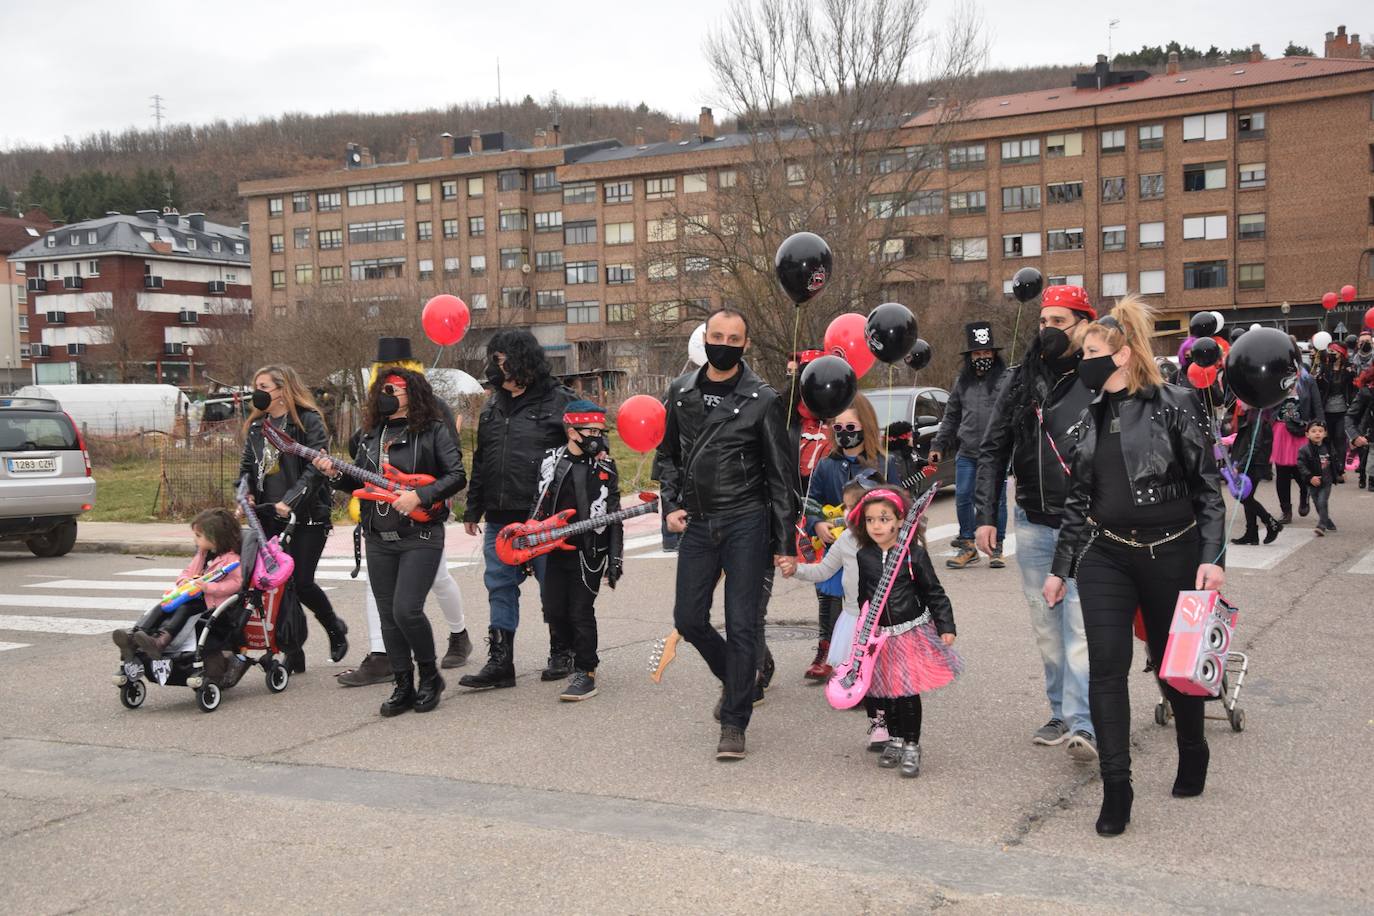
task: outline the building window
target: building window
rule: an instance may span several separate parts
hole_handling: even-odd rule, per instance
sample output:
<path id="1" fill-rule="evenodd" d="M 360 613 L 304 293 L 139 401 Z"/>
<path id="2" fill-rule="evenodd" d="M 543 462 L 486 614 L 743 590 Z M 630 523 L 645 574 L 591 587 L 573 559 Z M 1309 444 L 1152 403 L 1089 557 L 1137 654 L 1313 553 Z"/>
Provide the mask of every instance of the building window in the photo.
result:
<path id="1" fill-rule="evenodd" d="M 337 191 L 328 191 L 326 192 L 317 192 L 316 197 L 317 210 L 320 212 L 338 212 L 341 208 L 341 192 Z"/>
<path id="2" fill-rule="evenodd" d="M 280 253 L 284 251 L 284 235 L 280 234 L 273 234 L 269 236 L 269 248 L 272 253 Z"/>
<path id="3" fill-rule="evenodd" d="M 417 202 L 429 202 L 432 198 L 432 183 L 428 182 L 417 182 L 415 185 L 415 198 Z"/>
<path id="4" fill-rule="evenodd" d="M 1183 175 L 1185 192 L 1221 189 L 1226 188 L 1226 162 L 1210 162 L 1185 165 Z"/>
<path id="5" fill-rule="evenodd" d="M 631 264 L 613 264 L 605 267 L 607 285 L 620 285 L 633 283 L 635 279 L 635 266 Z"/>
<path id="6" fill-rule="evenodd" d="M 913 195 L 879 195 L 869 199 L 868 208 L 871 217 L 877 219 L 901 217 L 937 215 L 944 212 L 944 192 L 939 190 L 917 192 Z"/>
<path id="7" fill-rule="evenodd" d="M 1060 204 L 1076 202 L 1081 200 L 1083 195 L 1083 182 L 1080 181 L 1049 183 L 1046 188 L 1046 199 L 1049 204 Z"/>
<path id="8" fill-rule="evenodd" d="M 1005 163 L 1023 163 L 1037 161 L 1040 156 L 1040 141 L 1037 137 L 1019 140 L 1003 141 L 1001 145 L 1001 160 Z M 951 167 L 954 159 L 951 155 Z"/>
<path id="9" fill-rule="evenodd" d="M 471 255 L 469 259 L 469 272 L 472 277 L 483 277 L 486 273 L 486 259 L 485 255 Z"/>
<path id="10" fill-rule="evenodd" d="M 1056 286 L 1054 285 L 1084 286 L 1084 275 L 1051 275 L 1046 280 L 1047 285 Z"/>
<path id="11" fill-rule="evenodd" d="M 1139 276 L 1138 291 L 1143 295 L 1162 295 L 1165 291 L 1165 271 L 1161 269 L 1140 271 Z"/>
<path id="12" fill-rule="evenodd" d="M 296 249 L 304 249 L 310 247 L 310 236 L 311 230 L 308 228 L 295 228 L 293 231 L 293 247 Z"/>
<path id="13" fill-rule="evenodd" d="M 294 192 L 292 195 L 292 211 L 297 213 L 310 211 L 310 197 L 309 192 Z"/>
<path id="14" fill-rule="evenodd" d="M 355 260 L 350 262 L 350 276 L 353 281 L 403 279 L 405 270 L 405 259 L 401 257 Z"/>
<path id="15" fill-rule="evenodd" d="M 705 256 L 689 256 L 684 259 L 683 269 L 685 273 L 701 273 L 709 271 L 710 267 L 710 258 Z"/>
<path id="16" fill-rule="evenodd" d="M 565 245 L 595 244 L 597 239 L 596 226 L 596 220 L 585 220 L 583 221 L 570 222 L 564 225 L 564 241 Z"/>
<path id="17" fill-rule="evenodd" d="M 1144 222 L 1139 224 L 1139 247 L 1144 248 L 1156 248 L 1163 247 L 1165 236 L 1165 227 L 1163 222 Z"/>
<path id="18" fill-rule="evenodd" d="M 57 237 L 55 233 L 47 236 L 45 240 L 46 247 L 51 248 L 55 248 L 57 244 Z M 149 241 L 153 241 L 152 232 L 144 233 L 144 237 Z"/>
<path id="19" fill-rule="evenodd" d="M 473 216 L 468 218 L 469 230 L 470 237 L 479 237 L 485 235 L 485 216 Z"/>
<path id="20" fill-rule="evenodd" d="M 986 261 L 988 254 L 987 238 L 965 238 L 963 239 L 951 239 L 950 246 L 950 261 Z"/>
<path id="21" fill-rule="evenodd" d="M 1256 214 L 1242 214 L 1238 216 L 1238 239 L 1243 240 L 1257 240 L 1266 238 L 1266 214 L 1261 212 Z"/>
<path id="22" fill-rule="evenodd" d="M 1041 255 L 1041 238 L 1038 232 L 1003 235 L 1003 258 L 1037 257 Z"/>
<path id="23" fill-rule="evenodd" d="M 427 241 L 432 240 L 433 236 L 432 227 L 432 221 L 426 220 L 417 222 L 417 239 L 420 241 Z"/>
<path id="24" fill-rule="evenodd" d="M 563 270 L 564 256 L 562 250 L 552 250 L 550 251 L 536 251 L 535 256 L 535 266 L 536 272 L 549 272 Z"/>
<path id="25" fill-rule="evenodd" d="M 555 169 L 545 169 L 533 173 L 533 189 L 535 193 L 543 193 L 557 191 L 561 190 L 561 185 L 558 180 Z"/>
<path id="26" fill-rule="evenodd" d="M 785 164 L 785 171 L 786 183 L 791 186 L 799 186 L 805 183 L 806 179 L 805 167 L 799 163 L 793 162 L 789 162 Z"/>
<path id="27" fill-rule="evenodd" d="M 1083 250 L 1083 231 L 1081 227 L 1068 229 L 1047 231 L 1047 247 L 1049 251 Z"/>
<path id="28" fill-rule="evenodd" d="M 401 219 L 394 220 L 372 221 L 358 223 L 349 223 L 348 228 L 348 239 L 350 244 L 358 244 L 397 241 L 403 241 L 405 237 L 404 231 L 405 221 Z"/>
<path id="29" fill-rule="evenodd" d="M 347 188 L 347 202 L 350 207 L 404 202 L 403 186 L 399 183 L 354 186 Z"/>
<path id="30" fill-rule="evenodd" d="M 647 268 L 647 274 L 649 282 L 663 282 L 677 278 L 677 267 L 675 261 L 668 259 L 649 261 Z"/>
<path id="31" fill-rule="evenodd" d="M 517 270 L 528 263 L 528 250 L 523 248 L 508 248 L 500 250 L 500 269 L 505 270 Z"/>
<path id="32" fill-rule="evenodd" d="M 527 309 L 530 303 L 528 288 L 520 287 L 501 289 L 501 307 L 509 309 Z"/>
<path id="33" fill-rule="evenodd" d="M 563 185 L 563 199 L 565 204 L 596 203 L 596 186 L 594 182 L 580 182 Z"/>
<path id="34" fill-rule="evenodd" d="M 664 323 L 674 323 L 682 320 L 682 304 L 679 300 L 651 304 L 649 317 L 653 320 Z"/>
<path id="35" fill-rule="evenodd" d="M 1101 279 L 1102 284 L 1101 295 L 1105 297 L 1121 297 L 1127 294 L 1127 274 L 1123 272 L 1103 273 Z"/>
<path id="36" fill-rule="evenodd" d="M 1237 130 L 1239 139 L 1257 139 L 1265 136 L 1265 123 L 1266 117 L 1264 112 L 1241 113 L 1237 117 Z"/>
<path id="37" fill-rule="evenodd" d="M 523 191 L 525 187 L 525 175 L 523 170 L 515 169 L 513 170 L 505 170 L 498 172 L 498 192 Z"/>
<path id="38" fill-rule="evenodd" d="M 552 309 L 556 308 L 561 309 L 565 307 L 565 291 L 561 289 L 555 290 L 538 290 L 535 294 L 536 309 Z"/>
<path id="39" fill-rule="evenodd" d="M 1165 192 L 1164 183 L 1164 175 L 1160 173 L 1152 173 L 1150 174 L 1140 174 L 1139 179 L 1139 193 L 1141 199 L 1153 199 L 1162 198 Z"/>
<path id="40" fill-rule="evenodd" d="M 972 144 L 960 146 L 949 147 L 947 151 L 947 169 L 952 170 L 963 170 L 981 168 L 986 166 L 986 144 Z M 1003 144 L 1004 153 L 1003 160 L 1008 160 L 1005 154 L 1006 144 Z"/>
<path id="41" fill-rule="evenodd" d="M 1101 191 L 1101 199 L 1103 203 L 1125 201 L 1126 193 L 1126 178 L 1121 177 L 1102 178 Z"/>
<path id="42" fill-rule="evenodd" d="M 603 184 L 603 198 L 606 203 L 621 203 L 633 201 L 633 181 L 620 181 L 618 182 L 610 182 Z"/>
<path id="43" fill-rule="evenodd" d="M 732 169 L 722 169 L 717 171 L 717 182 L 718 188 L 725 189 L 736 187 L 738 178 L 736 170 Z"/>
<path id="44" fill-rule="evenodd" d="M 646 226 L 647 232 L 647 241 L 652 242 L 661 242 L 672 241 L 677 238 L 677 223 L 674 217 L 669 216 L 664 218 L 647 220 Z"/>
<path id="45" fill-rule="evenodd" d="M 193 251 L 197 249 L 198 243 L 196 239 L 187 237 L 186 242 L 186 247 L 188 251 Z"/>
<path id="46" fill-rule="evenodd" d="M 561 210 L 557 211 L 550 211 L 536 212 L 534 217 L 535 233 L 542 233 L 559 231 L 563 225 L 563 215 Z"/>
<path id="47" fill-rule="evenodd" d="M 631 303 L 607 303 L 607 322 L 614 323 L 620 323 L 633 321 L 635 314 L 635 306 Z"/>
<path id="48" fill-rule="evenodd" d="M 343 269 L 341 265 L 320 266 L 320 285 L 326 285 L 337 284 L 343 282 Z"/>
<path id="49" fill-rule="evenodd" d="M 461 271 L 461 259 L 457 257 L 445 257 L 443 264 L 444 273 L 445 277 L 456 277 L 460 275 Z"/>
<path id="50" fill-rule="evenodd" d="M 710 214 L 701 214 L 699 215 L 684 216 L 683 222 L 684 234 L 688 237 L 698 237 L 707 235 L 709 233 L 710 221 Z"/>
<path id="51" fill-rule="evenodd" d="M 217 240 L 212 240 L 210 244 L 210 250 L 215 253 L 219 253 L 222 248 L 221 242 Z M 95 234 L 93 231 L 90 235 L 90 240 L 93 245 L 95 239 Z"/>
<path id="52" fill-rule="evenodd" d="M 1082 156 L 1082 135 L 1080 131 L 1075 133 L 1053 134 L 1046 136 L 1045 158 L 1056 158 Z"/>
<path id="53" fill-rule="evenodd" d="M 683 190 L 685 194 L 700 193 L 707 191 L 707 178 L 705 173 L 691 173 L 683 176 Z"/>
<path id="54" fill-rule="evenodd" d="M 283 215 L 283 197 L 272 197 L 268 199 L 269 217 L 279 217 Z"/>
<path id="55" fill-rule="evenodd" d="M 459 237 L 459 221 L 456 219 L 444 219 L 442 222 L 442 233 L 444 239 L 455 239 Z"/>
<path id="56" fill-rule="evenodd" d="M 1126 248 L 1126 228 L 1123 224 L 1116 226 L 1103 226 L 1102 231 L 1102 250 L 1107 251 L 1120 251 Z"/>
<path id="57" fill-rule="evenodd" d="M 480 198 L 484 196 L 484 178 L 480 176 L 476 177 L 467 178 L 467 194 L 469 198 Z"/>
<path id="58" fill-rule="evenodd" d="M 1224 113 L 1212 113 L 1212 114 L 1189 116 L 1183 118 L 1183 139 L 1185 143 L 1192 142 L 1223 140 L 1227 138 L 1227 125 L 1228 115 Z"/>
<path id="59" fill-rule="evenodd" d="M 1265 266 L 1262 262 L 1258 264 L 1238 264 L 1238 271 L 1237 284 L 1239 289 L 1246 290 L 1264 289 L 1265 285 Z"/>
<path id="60" fill-rule="evenodd" d="M 275 290 L 285 289 L 286 283 L 286 272 L 283 270 L 271 270 L 271 288 Z"/>
<path id="61" fill-rule="evenodd" d="M 488 307 L 488 295 L 484 292 L 480 293 L 475 293 L 470 296 L 468 300 L 470 307 L 474 310 L 486 310 Z"/>
<path id="62" fill-rule="evenodd" d="M 29 317 L 27 313 L 21 312 L 18 316 L 18 329 L 21 331 L 27 331 L 29 328 Z"/>
<path id="63" fill-rule="evenodd" d="M 1031 186 L 1007 187 L 1002 188 L 1002 211 L 1007 212 L 1012 212 L 1041 209 L 1041 190 L 1039 185 L 1029 185 Z"/>
<path id="64" fill-rule="evenodd" d="M 650 200 L 657 199 L 663 199 L 675 196 L 676 192 L 676 177 L 665 177 L 645 179 L 645 197 Z"/>
<path id="65" fill-rule="evenodd" d="M 1184 286 L 1185 290 L 1220 288 L 1227 287 L 1227 261 L 1184 262 Z"/>
<path id="66" fill-rule="evenodd" d="M 500 211 L 498 217 L 498 230 L 504 232 L 511 231 L 526 231 L 528 227 L 528 212 L 523 209 L 506 209 Z"/>
<path id="67" fill-rule="evenodd" d="M 418 259 L 418 279 L 422 281 L 433 279 L 434 273 L 434 263 L 432 259 Z"/>
<path id="68" fill-rule="evenodd" d="M 597 261 L 578 261 L 576 262 L 568 262 L 565 266 L 565 281 L 566 285 L 594 284 L 598 282 Z"/>
<path id="69" fill-rule="evenodd" d="M 1138 129 L 1138 145 L 1140 150 L 1149 150 L 1162 149 L 1164 144 L 1164 124 L 1153 124 L 1151 125 L 1141 125 Z"/>
<path id="70" fill-rule="evenodd" d="M 441 198 L 445 201 L 452 201 L 457 199 L 458 195 L 458 182 L 455 180 L 446 180 L 441 182 Z"/>
<path id="71" fill-rule="evenodd" d="M 628 222 L 608 223 L 605 227 L 605 245 L 611 245 L 629 244 L 635 242 L 635 228 L 634 223 Z"/>
<path id="72" fill-rule="evenodd" d="M 986 213 L 986 191 L 981 190 L 965 192 L 954 192 L 949 195 L 949 215 L 969 215 Z"/>
<path id="73" fill-rule="evenodd" d="M 241 255 L 245 253 L 245 247 L 244 243 L 240 242 L 235 242 L 233 246 L 235 255 L 236 253 Z"/>
<path id="74" fill-rule="evenodd" d="M 600 306 L 598 301 L 580 301 L 568 303 L 566 311 L 566 320 L 568 324 L 590 324 L 600 322 Z"/>
<path id="75" fill-rule="evenodd" d="M 1183 221 L 1183 240 L 1217 240 L 1227 238 L 1227 216 L 1223 215 L 1185 217 Z"/>
<path id="76" fill-rule="evenodd" d="M 1239 189 L 1248 189 L 1263 188 L 1266 184 L 1266 163 L 1254 163 L 1252 164 L 1243 164 L 1239 166 Z"/>
<path id="77" fill-rule="evenodd" d="M 1099 133 L 1102 153 L 1113 153 L 1124 152 L 1126 143 L 1126 129 L 1116 129 L 1104 130 Z"/>

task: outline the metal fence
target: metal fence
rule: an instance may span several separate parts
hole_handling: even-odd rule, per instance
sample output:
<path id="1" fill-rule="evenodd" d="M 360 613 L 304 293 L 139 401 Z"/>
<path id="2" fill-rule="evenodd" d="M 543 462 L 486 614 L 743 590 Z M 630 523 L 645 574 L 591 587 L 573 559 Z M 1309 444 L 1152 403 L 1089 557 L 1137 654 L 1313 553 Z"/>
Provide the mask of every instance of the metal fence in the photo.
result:
<path id="1" fill-rule="evenodd" d="M 159 452 L 159 478 L 155 514 L 165 518 L 188 518 L 207 507 L 232 507 L 242 449 L 239 440 L 228 436 L 205 434 L 188 437 L 163 436 Z"/>

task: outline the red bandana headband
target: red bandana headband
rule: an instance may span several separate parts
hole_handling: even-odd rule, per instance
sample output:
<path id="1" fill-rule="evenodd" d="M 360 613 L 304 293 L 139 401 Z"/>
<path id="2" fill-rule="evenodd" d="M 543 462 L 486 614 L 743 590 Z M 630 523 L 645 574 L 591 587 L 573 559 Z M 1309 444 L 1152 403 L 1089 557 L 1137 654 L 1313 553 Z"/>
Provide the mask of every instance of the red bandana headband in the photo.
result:
<path id="1" fill-rule="evenodd" d="M 1042 294 L 1042 310 L 1049 307 L 1059 307 L 1086 314 L 1092 319 L 1097 319 L 1097 312 L 1091 304 L 1086 290 L 1082 286 L 1060 285 L 1046 287 Z"/>
<path id="2" fill-rule="evenodd" d="M 574 413 L 570 412 L 564 414 L 563 421 L 565 425 L 576 427 L 594 423 L 599 423 L 604 425 L 606 422 L 606 417 L 604 412 L 584 412 Z"/>
<path id="3" fill-rule="evenodd" d="M 877 488 L 866 493 L 851 511 L 846 515 L 846 523 L 849 528 L 857 527 L 862 521 L 864 508 L 871 502 L 885 499 L 894 503 L 899 513 L 904 515 L 906 511 L 906 505 L 904 499 L 893 490 L 885 488 Z"/>
<path id="4" fill-rule="evenodd" d="M 383 383 L 403 388 L 407 387 L 407 383 L 405 379 L 398 375 L 394 374 L 389 374 L 383 379 Z"/>

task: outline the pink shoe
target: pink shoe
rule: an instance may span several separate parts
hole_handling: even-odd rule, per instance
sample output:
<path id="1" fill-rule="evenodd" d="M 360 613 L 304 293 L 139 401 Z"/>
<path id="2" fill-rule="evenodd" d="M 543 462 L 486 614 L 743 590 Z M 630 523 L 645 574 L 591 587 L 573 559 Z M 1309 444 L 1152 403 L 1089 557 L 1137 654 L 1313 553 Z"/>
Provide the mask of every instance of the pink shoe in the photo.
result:
<path id="1" fill-rule="evenodd" d="M 877 716 L 869 718 L 868 739 L 868 750 L 872 752 L 881 752 L 890 739 L 883 714 L 880 712 Z"/>

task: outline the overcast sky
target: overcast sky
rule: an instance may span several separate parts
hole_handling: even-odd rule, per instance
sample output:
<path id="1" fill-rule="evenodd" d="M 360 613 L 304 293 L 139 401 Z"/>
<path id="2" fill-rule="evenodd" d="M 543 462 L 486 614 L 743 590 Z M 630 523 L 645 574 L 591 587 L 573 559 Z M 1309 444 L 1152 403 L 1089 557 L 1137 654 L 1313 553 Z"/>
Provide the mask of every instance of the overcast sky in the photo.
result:
<path id="1" fill-rule="evenodd" d="M 62 0 L 58 17 L 52 4 L 0 0 L 0 84 L 6 87 L 0 107 L 0 149 L 153 123 L 150 96 L 162 94 L 168 118 L 176 123 L 261 117 L 291 111 L 322 113 L 337 110 L 396 111 L 495 97 L 498 55 L 503 97 L 517 100 L 528 94 L 542 100 L 555 88 L 564 99 L 647 104 L 688 118 L 716 100 L 700 48 L 706 32 L 721 21 L 731 0 L 693 0 L 684 4 L 621 0 L 454 2 L 423 0 L 300 2 L 296 0 L 234 0 L 213 4 L 149 0 L 136 4 Z M 1116 51 L 1177 39 L 1186 44 L 1237 47 L 1259 42 L 1268 55 L 1277 56 L 1290 39 L 1320 52 L 1325 32 L 1344 22 L 1352 32 L 1374 33 L 1374 16 L 1365 2 L 1202 2 L 1195 0 L 1052 2 L 1044 0 L 980 0 L 994 67 L 1083 62 L 1106 50 L 1108 19 L 1121 20 L 1112 37 Z M 929 27 L 939 30 L 959 0 L 930 0 Z"/>

